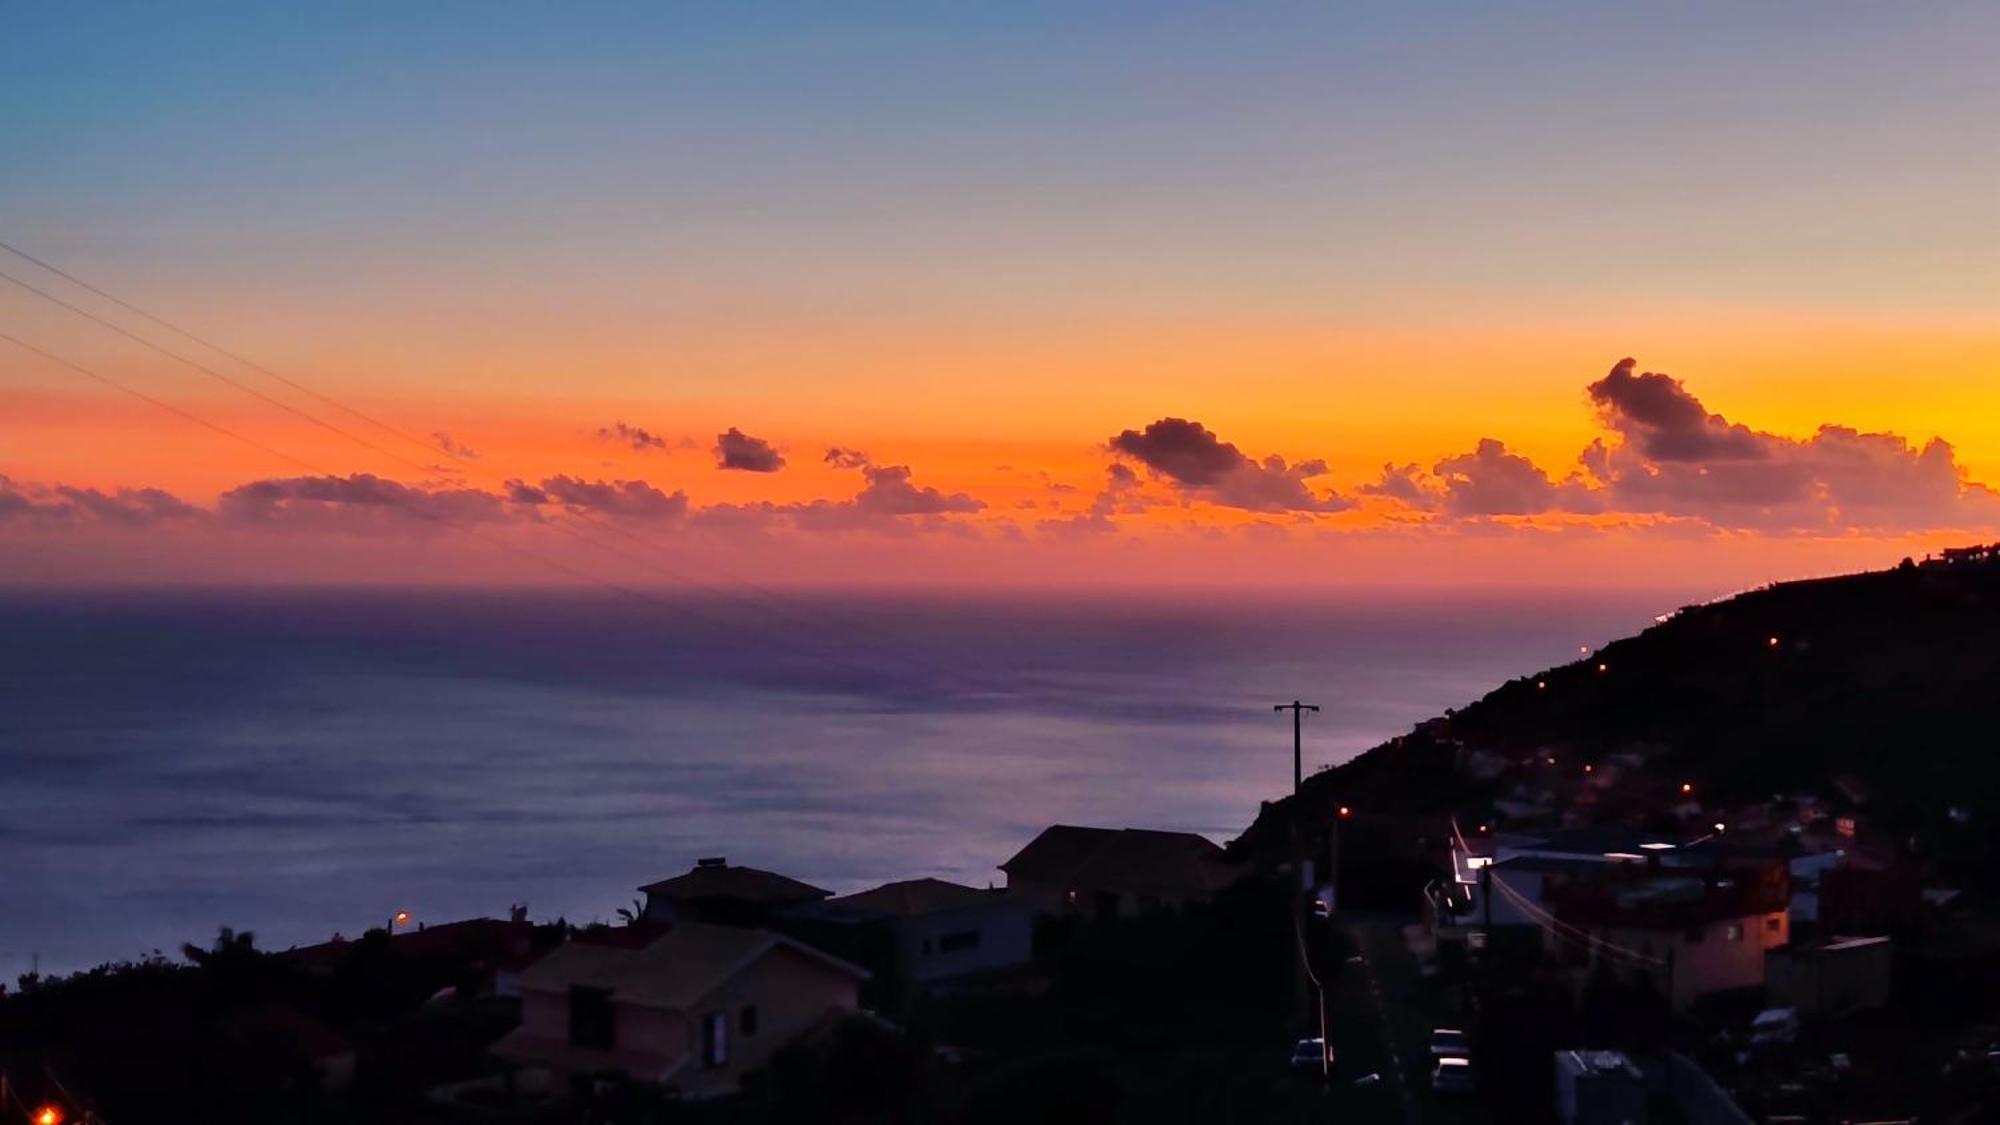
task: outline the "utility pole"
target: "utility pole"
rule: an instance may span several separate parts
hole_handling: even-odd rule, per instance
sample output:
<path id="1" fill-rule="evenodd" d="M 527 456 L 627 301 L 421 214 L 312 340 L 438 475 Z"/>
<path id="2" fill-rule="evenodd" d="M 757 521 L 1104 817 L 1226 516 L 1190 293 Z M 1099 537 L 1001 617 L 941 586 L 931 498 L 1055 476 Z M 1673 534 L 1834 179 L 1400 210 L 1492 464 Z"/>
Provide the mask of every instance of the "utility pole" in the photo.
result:
<path id="1" fill-rule="evenodd" d="M 1289 704 L 1274 705 L 1274 711 L 1292 711 L 1294 720 L 1294 795 L 1298 794 L 1302 781 L 1301 718 L 1304 711 L 1319 712 L 1321 707 L 1314 705 L 1308 705 L 1296 700 Z"/>

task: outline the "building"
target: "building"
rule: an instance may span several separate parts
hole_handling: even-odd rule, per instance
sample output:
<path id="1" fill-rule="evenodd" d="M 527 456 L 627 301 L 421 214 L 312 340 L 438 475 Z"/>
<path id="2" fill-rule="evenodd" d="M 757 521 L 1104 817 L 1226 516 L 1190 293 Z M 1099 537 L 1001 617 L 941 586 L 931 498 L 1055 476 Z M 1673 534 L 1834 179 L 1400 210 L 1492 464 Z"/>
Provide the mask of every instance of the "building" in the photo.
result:
<path id="1" fill-rule="evenodd" d="M 724 857 L 702 858 L 689 872 L 637 888 L 646 896 L 642 917 L 651 922 L 693 921 L 727 925 L 763 926 L 773 918 L 830 897 L 831 892 L 776 873 L 749 867 L 729 865 Z"/>
<path id="2" fill-rule="evenodd" d="M 1676 1012 L 1685 1012 L 1699 997 L 1741 989 L 1762 989 L 1766 979 L 1766 953 L 1789 943 L 1789 874 L 1784 862 L 1738 860 L 1706 867 L 1669 867 L 1655 863 L 1608 863 L 1598 875 L 1568 881 L 1550 889 L 1552 923 L 1545 931 L 1549 945 L 1580 961 L 1610 960 L 1621 967 L 1641 970 L 1653 979 Z"/>
<path id="3" fill-rule="evenodd" d="M 1891 997 L 1894 968 L 1891 938 L 1883 936 L 1867 937 L 1836 937 L 1826 941 L 1771 952 L 1767 968 L 1768 984 L 1776 1000 L 1806 1016 L 1839 1015 L 1885 1007 Z"/>
<path id="4" fill-rule="evenodd" d="M 667 1086 L 692 1099 L 736 1093 L 742 1075 L 758 1067 L 786 1043 L 855 1010 L 866 971 L 782 935 L 760 930 L 686 922 L 669 925 L 641 924 L 605 932 L 601 941 L 579 937 L 554 951 L 522 972 L 523 1022 L 494 1046 L 493 1053 L 523 1070 L 543 1072 L 556 1088 L 609 1073 Z"/>
<path id="5" fill-rule="evenodd" d="M 1558 1118 L 1566 1125 L 1643 1125 L 1647 1120 L 1647 1092 L 1644 1074 L 1621 1052 L 1564 1050 L 1555 1052 L 1554 1062 Z"/>
<path id="6" fill-rule="evenodd" d="M 887 935 L 892 964 L 889 972 L 900 989 L 932 986 L 1025 965 L 1031 960 L 1034 914 L 1031 903 L 1006 891 L 981 889 L 931 878 L 896 882 L 828 900 L 813 913 L 825 922 L 878 928 Z"/>
<path id="7" fill-rule="evenodd" d="M 515 986 L 518 973 L 553 941 L 538 937 L 535 927 L 527 920 L 526 907 L 514 907 L 507 921 L 489 918 L 470 919 L 395 931 L 375 930 L 357 941 L 337 936 L 326 942 L 287 950 L 277 956 L 313 973 L 331 973 L 372 942 L 380 943 L 378 949 L 424 965 L 456 981 L 459 988 L 477 993 L 494 993 L 506 996 L 518 995 Z"/>
<path id="8" fill-rule="evenodd" d="M 1194 833 L 1056 825 L 1046 829 L 999 868 L 1008 876 L 1008 890 L 1040 912 L 1081 912 L 1097 917 L 1117 917 L 1206 902 L 1218 891 L 1237 881 L 1242 872 L 1214 842 Z"/>

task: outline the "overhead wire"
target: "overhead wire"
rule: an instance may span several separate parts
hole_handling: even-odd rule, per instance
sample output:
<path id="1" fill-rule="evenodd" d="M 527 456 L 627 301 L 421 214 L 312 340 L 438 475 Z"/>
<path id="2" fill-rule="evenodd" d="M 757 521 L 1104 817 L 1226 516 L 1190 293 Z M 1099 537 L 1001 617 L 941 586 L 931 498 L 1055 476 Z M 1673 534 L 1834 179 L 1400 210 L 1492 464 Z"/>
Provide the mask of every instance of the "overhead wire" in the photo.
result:
<path id="1" fill-rule="evenodd" d="M 107 290 L 5 240 L 0 240 L 1 249 L 114 305 L 231 360 L 247 368 L 431 454 L 441 453 L 475 472 L 506 487 L 513 481 L 479 462 L 477 458 L 417 436 L 238 353 Z M 276 406 L 424 473 L 432 470 L 432 466 L 413 462 L 225 376 L 8 274 L 0 270 L 1 277 L 98 324 Z M 605 531 L 657 549 L 659 541 L 583 509 L 571 508 L 569 514 Z M 743 590 L 759 596 L 767 605 L 774 604 L 775 594 L 740 578 L 736 584 Z M 695 581 L 681 573 L 662 571 L 679 581 Z M 718 589 L 703 587 L 705 592 L 742 597 Z M 835 620 L 837 624 L 853 629 L 854 622 Z"/>
<path id="2" fill-rule="evenodd" d="M 229 376 L 1 269 L 0 278 L 80 317 L 370 451 L 427 474 L 435 469 Z M 456 452 L 433 445 L 192 333 L 7 242 L 0 241 L 1 248 L 86 290 L 273 379 L 430 452 L 440 452 L 505 485 L 512 485 L 504 476 Z M 898 649 L 884 648 L 871 652 L 850 639 L 859 630 L 852 622 L 833 621 L 839 628 L 808 639 L 785 633 L 785 643 L 796 648 L 811 648 L 845 662 L 857 654 L 869 657 L 875 662 L 904 663 L 928 673 L 935 668 L 915 663 Z M 682 572 L 590 537 L 568 523 L 546 524 L 567 536 L 716 597 L 751 602 L 745 594 L 713 586 Z M 568 513 L 600 529 L 657 549 L 660 544 L 617 523 L 569 505 Z M 803 619 L 810 615 L 776 602 L 770 593 L 740 581 L 737 585 L 761 597 L 766 613 Z M 733 627 L 741 623 L 709 617 L 712 622 Z M 820 613 L 820 624 L 830 623 L 826 615 Z M 314 470 L 322 475 L 336 475 L 326 470 Z"/>

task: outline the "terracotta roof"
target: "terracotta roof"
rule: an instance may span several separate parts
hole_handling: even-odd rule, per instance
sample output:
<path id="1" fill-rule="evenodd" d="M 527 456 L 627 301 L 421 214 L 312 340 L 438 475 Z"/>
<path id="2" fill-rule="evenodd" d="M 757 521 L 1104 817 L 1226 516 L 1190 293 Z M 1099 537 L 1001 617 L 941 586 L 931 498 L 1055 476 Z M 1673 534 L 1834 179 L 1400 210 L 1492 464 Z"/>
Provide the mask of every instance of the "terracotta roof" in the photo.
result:
<path id="1" fill-rule="evenodd" d="M 582 941 L 568 942 L 522 972 L 521 984 L 526 989 L 561 990 L 577 985 L 611 990 L 614 1000 L 673 1009 L 689 1008 L 766 954 L 781 948 L 843 974 L 866 980 L 868 972 L 783 935 L 767 931 L 693 923 L 678 923 L 646 945 L 635 949 Z"/>
<path id="2" fill-rule="evenodd" d="M 1089 887 L 1110 887 L 1169 894 L 1208 894 L 1232 883 L 1240 873 L 1217 844 L 1193 833 L 1137 829 L 1112 829 L 1059 825 L 1046 829 L 1000 868 L 1011 877 Z"/>
<path id="3" fill-rule="evenodd" d="M 719 865 L 697 865 L 686 873 L 637 888 L 644 893 L 679 900 L 726 898 L 772 905 L 782 905 L 815 901 L 829 897 L 831 892 L 776 873 L 748 867 Z"/>
<path id="4" fill-rule="evenodd" d="M 831 899 L 825 906 L 848 914 L 870 916 L 915 916 L 968 907 L 991 904 L 1004 897 L 1004 892 L 976 888 L 933 878 L 921 878 L 890 883 L 868 890 Z"/>

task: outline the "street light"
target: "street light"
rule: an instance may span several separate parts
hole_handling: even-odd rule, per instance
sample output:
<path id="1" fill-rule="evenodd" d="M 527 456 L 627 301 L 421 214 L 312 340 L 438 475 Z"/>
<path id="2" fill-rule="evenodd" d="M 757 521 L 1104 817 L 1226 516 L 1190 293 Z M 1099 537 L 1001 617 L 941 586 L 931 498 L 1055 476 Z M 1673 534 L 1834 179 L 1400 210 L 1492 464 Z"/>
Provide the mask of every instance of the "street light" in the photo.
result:
<path id="1" fill-rule="evenodd" d="M 398 925 L 407 925 L 411 917 L 407 910 L 398 910 L 391 917 L 387 928 L 392 937 Z"/>
<path id="2" fill-rule="evenodd" d="M 36 1114 L 34 1118 L 35 1125 L 60 1125 L 63 1120 L 63 1116 L 59 1108 L 53 1105 L 43 1105 Z"/>

